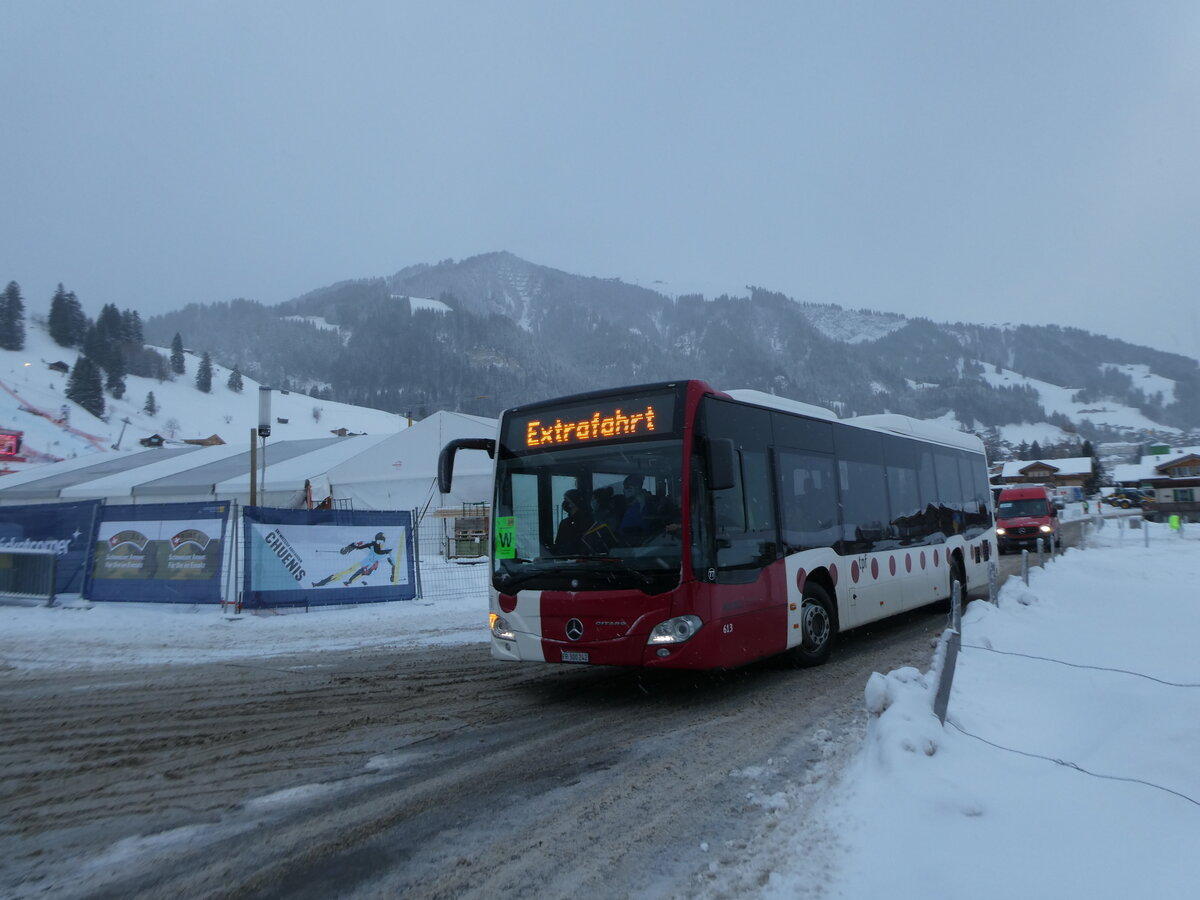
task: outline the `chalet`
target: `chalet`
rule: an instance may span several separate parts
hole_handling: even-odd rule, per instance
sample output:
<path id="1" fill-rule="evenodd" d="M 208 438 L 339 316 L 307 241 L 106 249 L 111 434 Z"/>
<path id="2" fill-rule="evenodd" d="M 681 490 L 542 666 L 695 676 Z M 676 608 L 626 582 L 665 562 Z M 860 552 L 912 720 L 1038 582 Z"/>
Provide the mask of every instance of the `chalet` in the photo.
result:
<path id="1" fill-rule="evenodd" d="M 140 439 L 139 443 L 144 447 L 155 448 L 159 448 L 164 445 L 165 439 L 160 435 L 156 433 L 144 438 Z"/>
<path id="2" fill-rule="evenodd" d="M 206 438 L 198 439 L 185 439 L 182 443 L 198 446 L 211 446 L 224 445 L 226 442 L 222 439 L 216 433 Z"/>
<path id="3" fill-rule="evenodd" d="M 48 364 L 47 369 L 63 374 L 67 374 L 70 370 L 70 366 L 65 362 L 60 360 Z"/>
<path id="4" fill-rule="evenodd" d="M 1154 446 L 1150 453 L 1142 456 L 1138 463 L 1125 464 L 1114 467 L 1113 481 L 1120 486 L 1137 487 L 1154 493 L 1154 514 L 1159 519 L 1176 514 L 1187 521 L 1200 521 L 1200 447 L 1171 448 L 1166 446 Z"/>
<path id="5" fill-rule="evenodd" d="M 1092 476 L 1092 457 L 1077 457 L 1072 458 L 1045 460 L 1020 460 L 1005 462 L 1000 472 L 991 478 L 994 487 L 1014 485 L 1045 485 L 1068 490 L 1075 488 L 1083 489 Z"/>

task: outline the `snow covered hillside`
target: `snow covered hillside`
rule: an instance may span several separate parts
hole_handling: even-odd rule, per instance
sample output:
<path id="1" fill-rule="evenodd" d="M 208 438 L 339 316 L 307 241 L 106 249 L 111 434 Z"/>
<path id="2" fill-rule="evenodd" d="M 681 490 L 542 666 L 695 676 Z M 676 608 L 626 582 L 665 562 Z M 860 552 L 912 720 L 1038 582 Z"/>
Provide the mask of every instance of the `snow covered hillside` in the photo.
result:
<path id="1" fill-rule="evenodd" d="M 22 452 L 28 463 L 7 463 L 7 470 L 19 471 L 32 464 L 86 455 L 143 449 L 138 441 L 157 433 L 169 444 L 218 436 L 228 444 L 249 444 L 250 430 L 258 424 L 258 384 L 245 376 L 241 393 L 228 389 L 229 370 L 213 362 L 212 392 L 203 394 L 194 384 L 200 358 L 188 354 L 185 373 L 168 382 L 127 375 L 125 396 L 121 401 L 105 395 L 106 413 L 99 419 L 65 398 L 69 375 L 48 368 L 58 361 L 74 367 L 79 350 L 59 346 L 49 336 L 41 320 L 33 320 L 27 325 L 24 351 L 0 351 L 0 428 L 24 432 Z M 406 419 L 395 414 L 309 397 L 301 393 L 271 392 L 272 441 L 325 437 L 340 428 L 352 433 L 389 434 L 407 427 Z M 157 413 L 145 412 L 148 394 L 153 393 Z"/>
<path id="2" fill-rule="evenodd" d="M 1175 435 L 1181 435 L 1180 430 L 1154 422 L 1138 410 L 1109 399 L 1091 403 L 1078 402 L 1072 399 L 1078 389 L 1070 387 L 1064 387 L 1024 376 L 1012 371 L 985 364 L 983 378 L 996 387 L 1028 386 L 1035 390 L 1039 397 L 1039 402 L 1048 414 L 1059 413 L 1077 424 L 1087 420 L 1098 426 Z M 998 428 L 1003 440 L 1014 446 L 1036 440 L 1043 444 L 1054 443 L 1071 438 L 1061 428 L 1046 422 L 1003 425 Z M 1161 392 L 1169 401 L 1174 396 L 1174 381 L 1150 374 L 1146 366 L 1123 366 L 1111 363 L 1111 367 L 1139 379 L 1139 386 L 1148 393 Z"/>

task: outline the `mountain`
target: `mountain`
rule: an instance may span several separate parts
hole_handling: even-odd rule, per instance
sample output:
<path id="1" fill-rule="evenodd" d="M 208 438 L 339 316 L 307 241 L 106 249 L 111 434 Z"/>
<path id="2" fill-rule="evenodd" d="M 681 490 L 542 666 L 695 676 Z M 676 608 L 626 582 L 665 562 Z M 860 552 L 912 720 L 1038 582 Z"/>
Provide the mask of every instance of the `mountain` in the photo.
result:
<path id="1" fill-rule="evenodd" d="M 443 407 L 492 417 L 508 406 L 599 387 L 689 377 L 701 378 L 720 388 L 756 388 L 830 407 L 843 416 L 888 411 L 950 421 L 979 432 L 1038 434 L 1043 444 L 1062 440 L 1169 439 L 1200 429 L 1200 368 L 1195 360 L 1073 328 L 935 323 L 927 319 L 801 302 L 762 288 L 749 287 L 745 296 L 669 296 L 618 280 L 573 275 L 501 252 L 404 268 L 391 276 L 337 283 L 271 308 L 247 299 L 189 307 L 146 321 L 146 339 L 165 345 L 176 332 L 226 366 L 236 365 L 262 382 L 291 387 L 357 405 L 419 415 Z"/>

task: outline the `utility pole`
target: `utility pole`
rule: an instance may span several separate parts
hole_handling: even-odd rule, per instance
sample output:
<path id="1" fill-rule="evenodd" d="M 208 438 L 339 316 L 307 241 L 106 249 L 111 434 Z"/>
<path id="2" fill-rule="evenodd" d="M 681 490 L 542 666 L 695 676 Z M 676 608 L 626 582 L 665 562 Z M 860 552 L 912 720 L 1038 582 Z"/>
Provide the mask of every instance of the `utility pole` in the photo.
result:
<path id="1" fill-rule="evenodd" d="M 123 422 L 121 431 L 116 442 L 110 448 L 114 450 L 120 450 L 120 445 L 126 428 L 130 423 L 130 419 L 126 417 L 121 421 Z"/>
<path id="2" fill-rule="evenodd" d="M 252 488 L 251 501 L 257 505 L 262 505 L 262 495 L 265 495 L 266 451 L 266 438 L 270 435 L 271 429 L 270 419 L 271 407 L 270 387 L 259 386 L 259 411 L 257 433 L 262 442 L 261 457 L 261 476 L 258 486 L 260 496 L 256 499 L 253 493 L 254 478 L 252 473 L 251 480 Z"/>

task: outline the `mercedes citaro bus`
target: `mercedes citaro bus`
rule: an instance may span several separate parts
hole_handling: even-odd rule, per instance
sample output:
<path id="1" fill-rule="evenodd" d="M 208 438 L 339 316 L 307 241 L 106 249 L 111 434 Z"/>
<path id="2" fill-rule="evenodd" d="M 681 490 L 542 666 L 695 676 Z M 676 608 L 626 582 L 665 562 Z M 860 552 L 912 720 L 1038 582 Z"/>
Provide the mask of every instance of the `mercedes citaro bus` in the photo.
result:
<path id="1" fill-rule="evenodd" d="M 446 444 L 439 459 L 439 490 L 449 493 L 456 452 L 485 451 L 495 459 L 495 476 L 490 525 L 490 635 L 492 656 L 504 660 L 696 669 L 733 667 L 787 652 L 802 666 L 826 661 L 840 631 L 948 598 L 957 579 L 969 591 L 985 585 L 996 538 L 982 442 L 972 435 L 890 413 L 841 420 L 828 410 L 754 391 L 719 391 L 695 380 L 604 390 L 505 410 L 495 439 L 460 439 Z"/>

